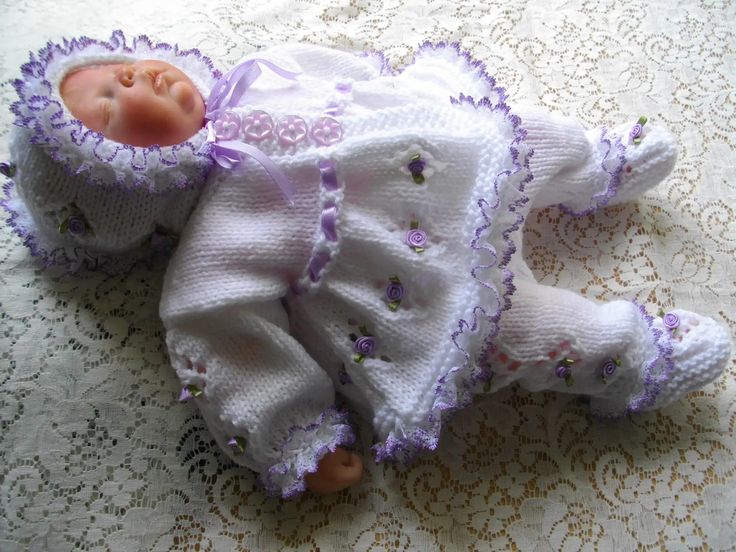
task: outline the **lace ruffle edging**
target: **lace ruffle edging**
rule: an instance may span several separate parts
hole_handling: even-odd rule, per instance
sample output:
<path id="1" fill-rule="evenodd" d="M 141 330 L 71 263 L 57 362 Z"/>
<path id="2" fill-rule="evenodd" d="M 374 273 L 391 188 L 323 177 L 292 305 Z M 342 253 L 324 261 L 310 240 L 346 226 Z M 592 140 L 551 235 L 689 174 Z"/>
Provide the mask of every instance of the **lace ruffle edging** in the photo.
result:
<path id="1" fill-rule="evenodd" d="M 619 137 L 611 136 L 609 130 L 602 126 L 599 141 L 599 147 L 603 154 L 600 167 L 607 176 L 606 189 L 592 196 L 589 207 L 578 211 L 563 204 L 558 205 L 559 209 L 566 214 L 576 217 L 587 216 L 606 206 L 617 193 L 621 183 L 621 177 L 626 161 L 624 145 Z"/>
<path id="2" fill-rule="evenodd" d="M 670 339 L 669 333 L 654 327 L 654 318 L 647 313 L 643 305 L 639 305 L 634 302 L 637 307 L 642 318 L 646 323 L 652 338 L 652 344 L 656 351 L 653 357 L 644 364 L 641 369 L 643 388 L 641 392 L 630 399 L 626 408 L 627 412 L 636 412 L 650 408 L 654 405 L 657 397 L 663 386 L 667 383 L 674 368 L 674 363 L 672 359 L 673 348 Z"/>
<path id="3" fill-rule="evenodd" d="M 327 452 L 333 452 L 339 445 L 351 445 L 356 440 L 353 431 L 347 420 L 347 413 L 339 410 L 333 405 L 324 411 L 315 422 L 306 426 L 295 426 L 289 429 L 288 435 L 281 449 L 281 460 L 259 476 L 259 481 L 270 495 L 287 499 L 302 493 L 306 488 L 305 476 L 317 471 L 319 461 Z"/>
<path id="4" fill-rule="evenodd" d="M 37 238 L 38 230 L 30 214 L 16 192 L 14 181 L 10 180 L 3 185 L 4 197 L 0 199 L 0 204 L 10 216 L 5 221 L 11 229 L 22 241 L 23 245 L 29 248 L 32 256 L 38 258 L 46 269 L 54 269 L 60 276 L 76 274 L 86 270 L 101 272 L 110 276 L 126 274 L 139 264 L 150 268 L 159 259 L 166 259 L 173 248 L 173 244 L 164 245 L 160 248 L 142 246 L 134 250 L 118 255 L 113 255 L 94 252 L 75 245 L 60 245 L 50 248 L 42 246 Z"/>
<path id="5" fill-rule="evenodd" d="M 196 49 L 184 50 L 166 43 L 154 43 L 145 35 L 135 36 L 129 46 L 123 31 L 115 30 L 107 42 L 84 37 L 65 40 L 60 44 L 50 42 L 35 54 L 31 53 L 29 61 L 21 66 L 21 78 L 12 82 L 20 100 L 12 104 L 11 109 L 15 116 L 15 124 L 30 131 L 30 144 L 42 147 L 53 160 L 61 164 L 69 175 L 84 175 L 87 183 L 97 186 L 114 185 L 129 189 L 144 189 L 156 195 L 172 189 L 185 189 L 203 184 L 214 163 L 207 150 L 200 151 L 208 133 L 205 127 L 187 141 L 171 146 L 136 147 L 108 140 L 100 133 L 87 129 L 80 121 L 69 116 L 57 95 L 47 73 L 52 65 L 62 63 L 64 58 L 75 56 L 99 60 L 100 56 L 132 56 L 155 57 L 200 73 L 205 73 L 209 86 L 222 76 L 209 59 Z"/>
<path id="6" fill-rule="evenodd" d="M 442 427 L 451 414 L 472 403 L 473 391 L 479 383 L 490 379 L 492 374 L 484 359 L 499 330 L 499 321 L 503 312 L 511 308 L 511 297 L 515 290 L 513 283 L 514 274 L 507 266 L 517 249 L 513 237 L 522 228 L 529 199 L 523 189 L 533 178 L 530 168 L 530 159 L 534 152 L 524 144 L 526 132 L 521 126 L 521 119 L 513 114 L 505 102 L 505 92 L 498 88 L 495 98 L 485 97 L 476 102 L 472 97 L 461 95 L 457 99 L 451 98 L 453 104 L 500 113 L 514 132 L 509 148 L 510 168 L 497 174 L 492 185 L 493 199 L 483 198 L 478 200 L 474 220 L 480 220 L 480 224 L 475 226 L 470 244 L 475 260 L 469 272 L 481 293 L 489 294 L 497 306 L 493 312 L 479 304 L 473 308 L 470 322 L 464 318 L 457 321 L 457 330 L 450 335 L 454 345 L 462 360 L 462 364 L 453 367 L 437 378 L 434 390 L 434 402 L 423 423 L 413 428 L 392 430 L 386 439 L 372 447 L 377 461 L 392 460 L 410 464 L 422 450 L 435 450 L 438 445 Z M 474 359 L 461 342 L 463 335 L 479 332 L 487 324 L 482 350 Z M 501 271 L 503 290 L 501 293 L 493 281 L 481 278 L 481 272 L 492 269 Z M 500 234 L 502 246 L 498 250 L 492 245 L 491 234 Z M 458 55 L 473 60 L 458 50 Z M 476 65 L 469 61 L 471 66 L 481 68 L 481 64 Z M 487 82 L 496 82 L 489 76 Z M 499 222 L 505 226 L 497 228 Z"/>
<path id="7" fill-rule="evenodd" d="M 487 85 L 488 89 L 486 96 L 489 97 L 494 94 L 498 94 L 497 102 L 505 105 L 506 97 L 505 90 L 497 85 L 495 78 L 488 73 L 486 64 L 482 61 L 474 58 L 470 52 L 462 48 L 459 42 L 447 42 L 443 41 L 435 43 L 428 40 L 419 45 L 411 61 L 400 68 L 393 69 L 385 53 L 379 50 L 373 50 L 362 52 L 363 57 L 375 59 L 381 75 L 398 75 L 416 63 L 417 59 L 428 52 L 437 52 L 454 56 L 456 60 L 460 61 L 467 72 L 473 74 Z"/>

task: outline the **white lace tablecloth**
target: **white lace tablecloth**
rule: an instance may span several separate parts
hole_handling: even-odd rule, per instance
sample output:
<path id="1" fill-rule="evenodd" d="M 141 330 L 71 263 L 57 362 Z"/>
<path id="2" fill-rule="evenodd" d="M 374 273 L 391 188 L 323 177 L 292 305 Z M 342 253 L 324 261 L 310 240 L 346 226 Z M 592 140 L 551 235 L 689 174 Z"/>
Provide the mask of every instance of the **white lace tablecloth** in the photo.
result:
<path id="1" fill-rule="evenodd" d="M 439 452 L 404 471 L 370 462 L 362 485 L 327 499 L 307 496 L 288 502 L 266 498 L 255 486 L 252 473 L 230 465 L 218 450 L 193 406 L 177 403 L 177 379 L 167 363 L 156 309 L 162 273 L 141 269 L 124 278 L 51 279 L 38 269 L 19 239 L 3 226 L 0 232 L 0 550 L 449 550 L 732 550 L 736 539 L 736 369 L 732 361 L 722 379 L 662 411 L 611 424 L 594 421 L 576 398 L 508 389 L 459 414 L 445 433 Z M 5 159 L 13 89 L 5 81 L 19 75 L 19 65 L 47 40 L 80 35 L 107 38 L 112 28 L 201 49 L 225 69 L 250 51 L 289 39 L 353 50 L 382 49 L 395 66 L 410 60 L 412 49 L 422 41 L 456 40 L 487 64 L 512 97 L 577 117 L 587 125 L 618 124 L 643 114 L 669 127 L 679 138 L 680 160 L 672 176 L 638 202 L 575 221 L 552 209 L 532 214 L 527 227 L 528 259 L 542 282 L 571 288 L 595 299 L 633 298 L 649 306 L 678 307 L 701 312 L 736 330 L 736 38 L 736 5 L 731 0 L 689 1 L 579 0 L 423 2 L 418 0 L 330 1 L 101 2 L 97 0 L 5 0 L 0 3 L 0 159 Z M 359 449 L 368 450 L 371 433 L 363 431 Z"/>

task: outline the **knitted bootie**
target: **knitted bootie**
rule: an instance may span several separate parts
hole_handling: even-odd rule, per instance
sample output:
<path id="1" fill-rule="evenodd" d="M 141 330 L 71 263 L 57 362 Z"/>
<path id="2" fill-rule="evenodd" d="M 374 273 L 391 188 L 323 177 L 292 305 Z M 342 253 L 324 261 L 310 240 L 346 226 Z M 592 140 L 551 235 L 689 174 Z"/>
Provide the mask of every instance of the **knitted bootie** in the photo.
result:
<path id="1" fill-rule="evenodd" d="M 526 141 L 535 152 L 530 165 L 535 178 L 525 187 L 534 209 L 558 204 L 564 212 L 577 216 L 588 215 L 605 206 L 630 201 L 661 182 L 674 167 L 677 155 L 675 140 L 669 132 L 648 122 L 644 118 L 611 128 L 604 126 L 588 130 L 572 119 L 552 116 L 528 108 L 521 115 L 527 134 Z"/>
<path id="2" fill-rule="evenodd" d="M 580 189 L 579 180 L 587 180 L 587 193 L 568 194 L 567 198 L 560 203 L 560 208 L 569 214 L 576 216 L 588 215 L 600 208 L 633 200 L 662 181 L 674 167 L 677 155 L 676 143 L 673 136 L 665 129 L 654 125 L 646 124 L 646 118 L 640 118 L 638 123 L 620 125 L 612 129 L 603 128 L 591 130 L 586 133 L 594 149 L 587 165 L 578 167 L 574 174 L 569 175 L 573 182 L 577 181 L 579 184 L 570 188 Z"/>
<path id="3" fill-rule="evenodd" d="M 663 180 L 674 167 L 677 156 L 677 147 L 673 135 L 664 128 L 647 123 L 642 117 L 635 125 L 625 124 L 617 127 L 611 132 L 620 140 L 623 147 L 623 154 L 624 162 L 616 192 L 609 202 L 609 205 L 631 201 Z"/>
<path id="4" fill-rule="evenodd" d="M 684 310 L 676 309 L 654 319 L 653 327 L 669 335 L 672 352 L 671 356 L 672 366 L 668 379 L 662 386 L 653 405 L 646 409 L 657 409 L 676 401 L 688 393 L 704 386 L 718 378 L 723 372 L 730 357 L 730 340 L 727 331 L 712 319 Z"/>
<path id="5" fill-rule="evenodd" d="M 677 309 L 655 318 L 650 317 L 642 310 L 643 317 L 647 321 L 659 354 L 641 363 L 639 382 L 634 386 L 615 394 L 607 393 L 603 396 L 591 397 L 591 409 L 594 414 L 606 417 L 618 416 L 627 411 L 642 411 L 659 409 L 712 382 L 722 374 L 730 356 L 730 340 L 727 331 L 712 319 L 687 311 Z"/>

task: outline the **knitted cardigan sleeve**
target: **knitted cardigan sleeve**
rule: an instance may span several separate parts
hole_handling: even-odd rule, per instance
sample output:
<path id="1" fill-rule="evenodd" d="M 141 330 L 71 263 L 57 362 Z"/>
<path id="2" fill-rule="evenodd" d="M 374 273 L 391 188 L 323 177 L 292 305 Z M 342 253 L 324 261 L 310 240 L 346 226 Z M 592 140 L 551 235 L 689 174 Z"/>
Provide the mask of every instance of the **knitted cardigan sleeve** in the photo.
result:
<path id="1" fill-rule="evenodd" d="M 269 493 L 289 497 L 305 490 L 304 475 L 316 470 L 318 461 L 327 451 L 352 442 L 353 435 L 344 415 L 335 408 L 333 387 L 328 377 L 288 333 L 286 316 L 278 300 L 244 307 L 236 305 L 212 314 L 175 320 L 167 325 L 167 343 L 172 363 L 183 385 L 182 399 L 196 402 L 211 432 L 219 445 L 233 461 L 257 471 L 260 481 Z"/>

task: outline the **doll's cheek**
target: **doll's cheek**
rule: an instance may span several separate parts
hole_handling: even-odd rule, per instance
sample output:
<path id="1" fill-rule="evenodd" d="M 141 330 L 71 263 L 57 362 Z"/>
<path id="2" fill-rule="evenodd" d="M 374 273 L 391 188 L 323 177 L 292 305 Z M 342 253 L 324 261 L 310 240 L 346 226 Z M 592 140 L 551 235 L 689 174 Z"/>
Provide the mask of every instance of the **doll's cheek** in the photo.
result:
<path id="1" fill-rule="evenodd" d="M 180 106 L 184 113 L 191 113 L 197 106 L 195 92 L 189 84 L 182 82 L 175 82 L 170 89 L 170 93 L 175 102 Z"/>

